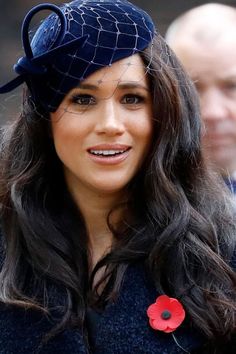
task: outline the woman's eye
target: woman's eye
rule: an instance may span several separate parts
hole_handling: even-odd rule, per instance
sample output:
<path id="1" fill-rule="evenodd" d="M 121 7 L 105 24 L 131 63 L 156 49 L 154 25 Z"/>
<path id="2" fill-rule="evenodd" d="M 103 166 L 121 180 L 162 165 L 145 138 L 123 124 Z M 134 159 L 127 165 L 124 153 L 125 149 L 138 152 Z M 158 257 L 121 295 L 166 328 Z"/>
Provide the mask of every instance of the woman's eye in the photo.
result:
<path id="1" fill-rule="evenodd" d="M 94 97 L 90 95 L 84 94 L 80 94 L 82 95 L 77 95 L 73 96 L 72 101 L 73 103 L 84 106 L 94 105 L 96 102 Z"/>
<path id="2" fill-rule="evenodd" d="M 136 105 L 142 103 L 144 100 L 144 98 L 138 95 L 134 95 L 128 94 L 130 95 L 125 95 L 122 100 L 122 103 L 130 105 Z"/>

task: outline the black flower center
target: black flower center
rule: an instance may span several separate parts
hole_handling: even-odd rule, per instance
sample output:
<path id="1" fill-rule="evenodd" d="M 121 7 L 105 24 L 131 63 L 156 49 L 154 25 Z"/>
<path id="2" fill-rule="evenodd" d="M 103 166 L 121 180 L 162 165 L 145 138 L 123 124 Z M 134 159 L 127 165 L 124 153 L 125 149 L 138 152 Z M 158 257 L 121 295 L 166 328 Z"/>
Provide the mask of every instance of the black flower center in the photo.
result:
<path id="1" fill-rule="evenodd" d="M 161 315 L 161 318 L 165 320 L 167 320 L 171 318 L 171 312 L 168 310 L 164 310 Z"/>

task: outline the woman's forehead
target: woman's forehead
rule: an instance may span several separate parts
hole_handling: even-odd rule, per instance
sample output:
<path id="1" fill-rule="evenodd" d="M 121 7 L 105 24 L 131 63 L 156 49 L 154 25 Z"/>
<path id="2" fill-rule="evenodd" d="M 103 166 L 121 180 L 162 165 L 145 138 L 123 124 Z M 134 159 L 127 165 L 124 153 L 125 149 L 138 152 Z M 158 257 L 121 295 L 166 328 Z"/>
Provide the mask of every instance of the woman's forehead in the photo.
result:
<path id="1" fill-rule="evenodd" d="M 133 83 L 137 83 L 142 82 L 144 85 L 146 81 L 146 68 L 140 56 L 141 55 L 136 54 L 128 58 L 121 59 L 120 61 L 114 63 L 110 66 L 102 68 L 93 73 L 80 83 L 79 87 L 83 88 L 90 84 L 95 86 L 104 83 L 114 83 L 119 84 L 127 82 Z"/>

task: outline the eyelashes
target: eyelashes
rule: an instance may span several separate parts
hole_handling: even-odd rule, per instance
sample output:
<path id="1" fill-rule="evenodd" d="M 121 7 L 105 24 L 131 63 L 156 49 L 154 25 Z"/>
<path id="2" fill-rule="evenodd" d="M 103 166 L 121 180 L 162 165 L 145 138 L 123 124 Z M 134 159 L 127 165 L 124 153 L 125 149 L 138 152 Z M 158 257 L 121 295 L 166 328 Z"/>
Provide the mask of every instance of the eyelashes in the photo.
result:
<path id="1" fill-rule="evenodd" d="M 122 102 L 123 104 L 132 105 L 137 105 L 145 102 L 145 97 L 138 94 L 128 94 L 123 97 Z"/>
<path id="2" fill-rule="evenodd" d="M 92 96 L 88 94 L 76 94 L 72 96 L 71 102 L 75 104 L 81 105 L 82 106 L 86 106 L 95 105 L 96 103 L 96 99 Z"/>
<path id="3" fill-rule="evenodd" d="M 86 107 L 96 105 L 98 102 L 98 100 L 93 96 L 89 94 L 76 94 L 72 96 L 71 101 L 74 104 L 76 104 L 82 107 Z M 125 105 L 136 106 L 145 102 L 147 98 L 139 94 L 124 94 L 120 99 L 120 103 Z"/>

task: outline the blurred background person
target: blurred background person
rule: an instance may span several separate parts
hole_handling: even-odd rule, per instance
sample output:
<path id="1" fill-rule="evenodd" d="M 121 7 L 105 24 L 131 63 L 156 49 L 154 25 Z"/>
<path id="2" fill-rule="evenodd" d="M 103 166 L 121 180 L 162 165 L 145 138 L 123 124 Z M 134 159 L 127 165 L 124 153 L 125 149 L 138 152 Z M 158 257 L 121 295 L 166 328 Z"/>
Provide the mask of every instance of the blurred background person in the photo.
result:
<path id="1" fill-rule="evenodd" d="M 185 68 L 193 80 L 199 93 L 200 98 L 202 118 L 204 122 L 203 133 L 203 144 L 206 157 L 216 170 L 222 174 L 226 182 L 236 194 L 236 8 L 222 4 L 212 3 L 196 7 L 186 12 L 175 20 L 169 27 L 166 34 L 167 41 L 183 64 Z"/>

